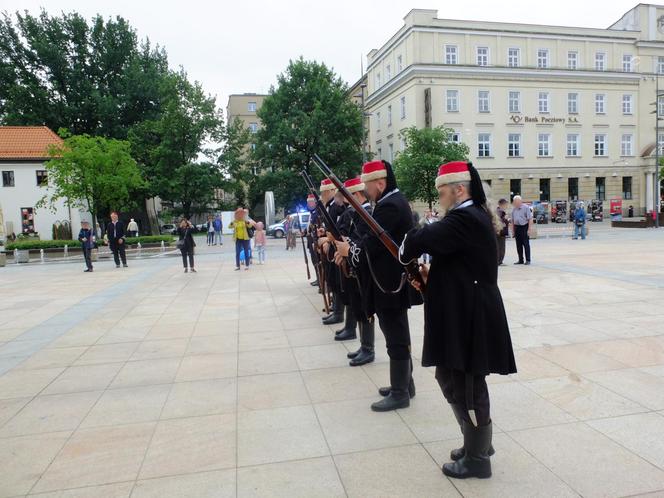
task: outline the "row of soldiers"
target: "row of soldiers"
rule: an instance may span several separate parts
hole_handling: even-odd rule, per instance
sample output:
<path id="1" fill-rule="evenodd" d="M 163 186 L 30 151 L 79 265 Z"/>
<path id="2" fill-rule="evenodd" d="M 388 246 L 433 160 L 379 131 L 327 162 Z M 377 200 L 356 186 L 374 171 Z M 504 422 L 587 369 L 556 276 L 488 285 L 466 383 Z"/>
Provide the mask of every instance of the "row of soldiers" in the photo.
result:
<path id="1" fill-rule="evenodd" d="M 323 294 L 331 293 L 330 314 L 322 319 L 324 324 L 345 323 L 335 334 L 336 341 L 355 339 L 359 328 L 360 348 L 348 354 L 351 366 L 360 366 L 375 361 L 374 332 L 376 319 L 385 338 L 390 367 L 390 385 L 378 389 L 381 399 L 370 406 L 373 411 L 382 412 L 407 408 L 415 394 L 408 311 L 413 306 L 425 304 L 425 324 L 422 366 L 436 366 L 435 377 L 458 422 L 464 438 L 464 446 L 451 452 L 451 462 L 443 466 L 443 473 L 454 478 L 491 477 L 490 457 L 493 453 L 489 395 L 485 377 L 491 373 L 506 374 L 517 372 L 505 313 L 497 282 L 496 241 L 493 218 L 477 170 L 468 162 L 452 162 L 440 166 L 436 180 L 440 203 L 446 214 L 440 221 L 416 229 L 408 201 L 398 188 L 392 166 L 387 161 L 371 161 L 362 166 L 361 176 L 347 180 L 344 187 L 400 248 L 397 260 L 364 220 L 366 214 L 356 212 L 330 179 L 324 179 L 320 186 L 320 204 L 313 194 L 308 199 L 308 207 L 311 213 L 307 239 L 312 260 L 317 269 L 317 284 Z M 432 257 L 430 266 L 420 265 L 421 280 L 408 282 L 403 267 L 426 253 Z M 336 225 L 334 230 L 325 224 L 325 218 Z"/>

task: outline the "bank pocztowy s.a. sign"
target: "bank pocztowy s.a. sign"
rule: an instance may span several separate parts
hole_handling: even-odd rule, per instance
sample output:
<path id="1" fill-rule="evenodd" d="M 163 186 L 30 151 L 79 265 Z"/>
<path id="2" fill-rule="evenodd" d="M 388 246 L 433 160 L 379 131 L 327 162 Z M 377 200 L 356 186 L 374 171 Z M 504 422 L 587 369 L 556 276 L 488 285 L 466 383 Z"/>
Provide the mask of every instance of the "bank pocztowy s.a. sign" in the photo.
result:
<path id="1" fill-rule="evenodd" d="M 509 116 L 509 120 L 516 124 L 524 123 L 545 124 L 580 124 L 578 118 L 574 116 L 570 116 L 566 118 L 560 118 L 540 116 L 532 117 L 518 115 L 514 114 Z"/>

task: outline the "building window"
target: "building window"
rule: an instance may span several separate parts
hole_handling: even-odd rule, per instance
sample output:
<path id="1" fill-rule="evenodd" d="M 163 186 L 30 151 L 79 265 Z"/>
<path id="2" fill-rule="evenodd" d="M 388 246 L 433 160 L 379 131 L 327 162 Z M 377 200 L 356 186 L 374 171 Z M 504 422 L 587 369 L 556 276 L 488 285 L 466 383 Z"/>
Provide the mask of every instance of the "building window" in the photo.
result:
<path id="1" fill-rule="evenodd" d="M 657 104 L 658 112 L 658 116 L 660 117 L 664 116 L 664 96 L 661 96 L 661 95 L 657 98 L 658 106 Z"/>
<path id="2" fill-rule="evenodd" d="M 656 60 L 656 72 L 659 74 L 664 74 L 664 56 L 658 56 Z"/>
<path id="3" fill-rule="evenodd" d="M 387 125 L 388 127 L 392 125 L 392 106 L 390 105 L 388 105 L 387 110 Z"/>
<path id="4" fill-rule="evenodd" d="M 400 55 L 398 56 L 397 57 L 397 73 L 399 73 L 401 72 L 403 68 L 402 63 L 402 56 Z"/>
<path id="5" fill-rule="evenodd" d="M 520 91 L 509 91 L 508 98 L 508 107 L 510 113 L 521 113 L 520 96 Z"/>
<path id="6" fill-rule="evenodd" d="M 248 112 L 256 112 L 256 102 L 248 102 L 247 109 Z"/>
<path id="7" fill-rule="evenodd" d="M 10 170 L 8 171 L 2 171 L 2 179 L 3 187 L 15 187 L 14 171 Z"/>
<path id="8" fill-rule="evenodd" d="M 605 108 L 606 96 L 603 94 L 596 94 L 595 97 L 595 113 L 598 114 L 604 114 L 605 112 Z"/>
<path id="9" fill-rule="evenodd" d="M 508 136 L 508 157 L 521 157 L 521 134 L 515 133 L 509 133 Z"/>
<path id="10" fill-rule="evenodd" d="M 375 83 L 376 89 L 379 89 L 381 86 L 381 77 L 380 73 L 377 73 L 375 77 Z"/>
<path id="11" fill-rule="evenodd" d="M 623 54 L 622 61 L 622 66 L 623 72 L 633 72 L 634 68 L 633 67 L 633 58 L 631 54 Z"/>
<path id="12" fill-rule="evenodd" d="M 388 144 L 389 162 L 392 163 L 394 159 L 394 150 L 393 143 L 389 143 L 391 144 Z"/>
<path id="13" fill-rule="evenodd" d="M 484 90 L 480 90 L 478 93 L 478 112 L 482 113 L 486 113 L 490 112 L 489 91 Z"/>
<path id="14" fill-rule="evenodd" d="M 446 106 L 447 112 L 459 112 L 459 107 L 458 90 L 446 90 Z"/>
<path id="15" fill-rule="evenodd" d="M 578 52 L 576 51 L 568 51 L 567 56 L 567 68 L 570 70 L 576 70 L 578 67 Z"/>
<path id="16" fill-rule="evenodd" d="M 250 146 L 251 150 L 254 151 L 256 150 L 256 144 L 254 143 L 253 142 Z"/>
<path id="17" fill-rule="evenodd" d="M 595 134 L 594 141 L 594 156 L 607 156 L 607 147 L 606 140 L 607 138 L 605 134 Z"/>
<path id="18" fill-rule="evenodd" d="M 402 135 L 400 138 L 400 150 L 403 151 L 406 149 L 406 140 Z"/>
<path id="19" fill-rule="evenodd" d="M 515 195 L 521 195 L 521 180 L 519 179 L 510 179 L 510 201 L 512 201 Z"/>
<path id="20" fill-rule="evenodd" d="M 460 132 L 453 132 L 451 136 L 451 141 L 455 143 L 461 143 L 461 136 Z"/>
<path id="21" fill-rule="evenodd" d="M 633 111 L 632 110 L 633 96 L 630 94 L 623 94 L 622 99 L 622 110 L 623 114 L 627 115 L 631 115 Z"/>
<path id="22" fill-rule="evenodd" d="M 579 157 L 579 134 L 567 134 L 566 147 L 566 155 L 568 156 L 575 157 Z"/>
<path id="23" fill-rule="evenodd" d="M 550 178 L 543 178 L 539 180 L 539 187 L 540 195 L 539 200 L 543 202 L 550 200 Z"/>
<path id="24" fill-rule="evenodd" d="M 36 170 L 36 185 L 39 186 L 47 186 L 48 182 L 48 178 L 47 171 L 45 170 Z"/>
<path id="25" fill-rule="evenodd" d="M 491 137 L 490 133 L 478 133 L 478 157 L 491 157 Z"/>
<path id="26" fill-rule="evenodd" d="M 633 177 L 630 176 L 626 177 L 622 177 L 622 195 L 623 199 L 627 200 L 631 200 L 632 198 L 632 178 Z"/>
<path id="27" fill-rule="evenodd" d="M 605 191 L 605 178 L 603 177 L 597 177 L 595 181 L 595 199 L 600 200 L 605 200 L 606 196 Z"/>
<path id="28" fill-rule="evenodd" d="M 664 155 L 664 133 L 660 133 L 657 140 L 658 144 L 659 152 L 660 156 Z"/>
<path id="29" fill-rule="evenodd" d="M 538 49 L 537 56 L 537 67 L 540 68 L 549 68 L 549 50 L 547 49 Z"/>
<path id="30" fill-rule="evenodd" d="M 621 138 L 621 156 L 633 156 L 633 134 L 623 134 Z"/>
<path id="31" fill-rule="evenodd" d="M 402 96 L 400 99 L 400 105 L 401 115 L 401 119 L 405 119 L 406 117 L 406 100 L 405 96 Z"/>
<path id="32" fill-rule="evenodd" d="M 391 78 L 391 65 L 387 65 L 386 68 L 386 81 L 389 81 Z"/>
<path id="33" fill-rule="evenodd" d="M 458 47 L 455 45 L 445 45 L 445 64 L 453 65 L 458 64 Z"/>
<path id="34" fill-rule="evenodd" d="M 476 52 L 476 57 L 477 65 L 480 66 L 488 66 L 489 64 L 489 48 L 487 47 L 477 47 Z"/>
<path id="35" fill-rule="evenodd" d="M 578 98 L 579 94 L 577 93 L 568 93 L 568 114 L 578 114 Z"/>
<path id="36" fill-rule="evenodd" d="M 539 92 L 538 97 L 538 112 L 541 113 L 548 113 L 549 111 L 549 93 L 547 92 Z"/>
<path id="37" fill-rule="evenodd" d="M 568 177 L 568 195 L 570 200 L 578 200 L 579 193 L 578 182 L 578 178 L 574 177 L 570 177 L 569 179 Z"/>
<path id="38" fill-rule="evenodd" d="M 251 132 L 252 133 L 257 133 L 258 129 L 258 124 L 254 122 L 250 123 L 249 124 L 249 129 Z"/>
<path id="39" fill-rule="evenodd" d="M 606 54 L 602 52 L 597 52 L 595 55 L 595 70 L 598 71 L 605 71 L 606 69 Z"/>
<path id="40" fill-rule="evenodd" d="M 379 131 L 380 131 L 381 125 L 381 114 L 380 112 L 376 112 L 376 130 Z"/>
<path id="41" fill-rule="evenodd" d="M 551 133 L 538 133 L 538 157 L 549 157 L 551 150 Z"/>
<path id="42" fill-rule="evenodd" d="M 383 159 L 382 154 L 382 148 L 378 147 L 377 150 L 377 158 L 378 160 L 382 160 Z"/>
<path id="43" fill-rule="evenodd" d="M 520 65 L 520 49 L 518 48 L 509 48 L 508 51 L 508 66 L 511 67 L 519 67 Z"/>
<path id="44" fill-rule="evenodd" d="M 21 229 L 22 233 L 35 233 L 34 218 L 34 209 L 31 207 L 25 207 L 21 209 L 21 221 L 22 225 Z"/>

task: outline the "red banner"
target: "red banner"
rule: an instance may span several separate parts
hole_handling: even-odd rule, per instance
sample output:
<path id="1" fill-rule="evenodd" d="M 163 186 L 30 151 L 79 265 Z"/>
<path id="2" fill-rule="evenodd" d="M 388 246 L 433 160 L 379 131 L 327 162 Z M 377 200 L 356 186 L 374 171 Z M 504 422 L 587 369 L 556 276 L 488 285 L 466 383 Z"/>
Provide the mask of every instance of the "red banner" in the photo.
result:
<path id="1" fill-rule="evenodd" d="M 622 213 L 622 200 L 621 198 L 617 198 L 615 199 L 611 199 L 610 202 L 610 214 L 613 215 L 621 215 Z"/>

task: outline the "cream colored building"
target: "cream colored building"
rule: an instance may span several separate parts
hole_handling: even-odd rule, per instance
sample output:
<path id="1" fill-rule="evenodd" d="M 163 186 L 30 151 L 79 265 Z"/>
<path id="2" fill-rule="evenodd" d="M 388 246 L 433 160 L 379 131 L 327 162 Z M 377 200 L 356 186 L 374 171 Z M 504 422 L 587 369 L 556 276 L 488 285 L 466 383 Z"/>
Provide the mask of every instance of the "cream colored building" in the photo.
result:
<path id="1" fill-rule="evenodd" d="M 454 129 L 455 138 L 469 145 L 470 158 L 491 185 L 496 198 L 520 193 L 527 200 L 605 199 L 623 198 L 623 208 L 633 205 L 637 213 L 653 207 L 656 133 L 654 107 L 657 77 L 664 75 L 664 6 L 639 4 L 607 29 L 550 26 L 439 19 L 436 10 L 411 10 L 404 19 L 404 25 L 380 48 L 368 53 L 366 110 L 371 113 L 370 142 L 372 151 L 381 159 L 392 160 L 404 146 L 399 132 L 407 127 L 444 126 Z M 660 99 L 660 113 L 664 114 L 664 99 Z M 664 144 L 664 129 L 658 141 Z"/>
<path id="2" fill-rule="evenodd" d="M 246 93 L 242 94 L 233 94 L 229 96 L 226 113 L 228 124 L 232 123 L 237 117 L 241 120 L 246 128 L 250 129 L 251 133 L 256 133 L 260 126 L 260 120 L 257 115 L 257 112 L 260 108 L 264 99 L 268 95 L 252 93 Z"/>

